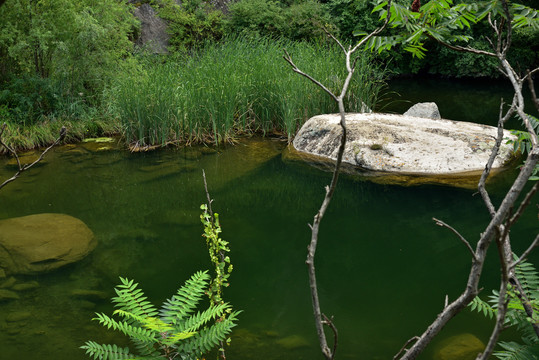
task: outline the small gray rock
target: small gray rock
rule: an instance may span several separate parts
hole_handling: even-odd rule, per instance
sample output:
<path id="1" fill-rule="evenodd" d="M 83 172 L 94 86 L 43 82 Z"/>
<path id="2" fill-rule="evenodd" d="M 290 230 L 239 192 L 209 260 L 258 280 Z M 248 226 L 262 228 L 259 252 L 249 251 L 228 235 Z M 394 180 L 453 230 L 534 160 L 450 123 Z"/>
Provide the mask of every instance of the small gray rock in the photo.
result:
<path id="1" fill-rule="evenodd" d="M 424 102 L 422 103 L 418 103 L 409 108 L 403 115 L 423 118 L 434 119 L 434 120 L 441 119 L 440 113 L 436 103 L 432 102 Z"/>

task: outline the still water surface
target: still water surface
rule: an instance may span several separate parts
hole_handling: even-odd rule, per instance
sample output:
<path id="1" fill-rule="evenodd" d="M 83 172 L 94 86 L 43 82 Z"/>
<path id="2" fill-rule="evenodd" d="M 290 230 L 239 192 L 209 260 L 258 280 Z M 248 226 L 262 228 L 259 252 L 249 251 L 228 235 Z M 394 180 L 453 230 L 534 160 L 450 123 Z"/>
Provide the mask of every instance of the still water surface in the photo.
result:
<path id="1" fill-rule="evenodd" d="M 194 271 L 210 268 L 198 210 L 205 198 L 201 172 L 205 169 L 215 211 L 220 213 L 224 239 L 230 242 L 234 271 L 224 297 L 243 312 L 228 354 L 229 359 L 321 359 L 313 323 L 305 259 L 310 233 L 308 226 L 319 206 L 330 175 L 308 167 L 284 162 L 279 154 L 285 144 L 275 140 L 252 139 L 213 153 L 200 148 L 159 151 L 143 154 L 131 154 L 122 150 L 97 151 L 88 144 L 58 149 L 48 156 L 46 162 L 0 192 L 0 219 L 48 212 L 69 214 L 82 220 L 92 229 L 99 243 L 94 252 L 84 260 L 51 273 L 37 276 L 17 277 L 20 282 L 36 280 L 40 287 L 21 294 L 20 300 L 0 303 L 0 359 L 85 359 L 84 352 L 77 348 L 87 340 L 120 343 L 123 338 L 112 335 L 90 320 L 96 311 L 110 313 L 113 309 L 109 301 L 119 276 L 136 279 L 156 305 L 173 294 Z M 340 334 L 338 356 L 344 359 L 390 359 L 410 337 L 421 333 L 441 309 L 446 295 L 452 300 L 463 290 L 470 262 L 466 249 L 449 231 L 433 225 L 433 216 L 449 223 L 474 242 L 489 219 L 487 211 L 474 191 L 440 186 L 405 187 L 375 184 L 357 179 L 343 177 L 322 226 L 316 261 L 323 312 L 334 317 Z M 470 333 L 486 342 L 491 323 L 479 315 L 466 311 L 450 324 L 421 359 L 435 359 L 441 341 L 455 335 Z M 527 212 L 512 232 L 516 250 L 521 250 L 537 231 L 537 213 L 532 210 Z M 482 284 L 488 291 L 497 286 L 496 254 L 492 252 Z M 499 202 L 513 173 L 491 185 L 492 197 Z M 104 291 L 108 298 L 81 298 L 71 295 L 74 288 Z M 8 313 L 30 311 L 31 318 L 15 324 L 4 321 Z M 3 164 L 0 168 L 1 179 L 12 174 L 13 168 Z M 389 109 L 408 106 L 393 102 Z M 497 116 L 497 104 L 488 110 Z"/>

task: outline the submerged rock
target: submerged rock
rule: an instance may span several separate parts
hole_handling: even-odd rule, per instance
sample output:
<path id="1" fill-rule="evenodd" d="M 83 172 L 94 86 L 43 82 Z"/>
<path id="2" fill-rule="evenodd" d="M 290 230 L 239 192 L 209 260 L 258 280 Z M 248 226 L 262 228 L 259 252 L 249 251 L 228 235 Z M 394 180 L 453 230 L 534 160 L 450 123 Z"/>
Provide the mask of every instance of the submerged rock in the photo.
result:
<path id="1" fill-rule="evenodd" d="M 443 341 L 438 347 L 433 359 L 437 360 L 471 360 L 475 359 L 477 355 L 485 349 L 485 346 L 482 341 L 472 334 L 466 333 L 451 337 Z"/>
<path id="2" fill-rule="evenodd" d="M 33 290 L 39 287 L 39 285 L 37 281 L 31 281 L 29 282 L 23 283 L 19 283 L 12 286 L 11 289 L 17 291 L 24 291 Z"/>
<path id="3" fill-rule="evenodd" d="M 396 183 L 406 184 L 406 177 L 410 178 L 411 183 L 451 183 L 451 179 L 473 177 L 478 178 L 486 164 L 496 139 L 497 128 L 485 125 L 439 119 L 440 120 L 399 115 L 370 113 L 372 114 L 346 114 L 348 133 L 347 142 L 343 158 L 344 172 L 369 176 L 393 176 Z M 333 168 L 332 162 L 336 160 L 341 135 L 340 114 L 317 115 L 307 121 L 294 139 L 291 158 L 298 157 L 313 163 L 329 163 L 329 169 Z M 504 169 L 514 159 L 513 146 L 504 141 L 493 166 L 494 172 Z M 504 134 L 505 139 L 516 139 L 508 130 Z"/>
<path id="4" fill-rule="evenodd" d="M 292 350 L 304 347 L 306 347 L 310 346 L 309 342 L 303 337 L 299 335 L 291 335 L 284 338 L 282 338 L 276 341 L 277 344 L 288 350 Z"/>
<path id="5" fill-rule="evenodd" d="M 6 318 L 6 322 L 17 322 L 21 321 L 26 320 L 32 316 L 32 314 L 30 312 L 26 311 L 15 311 L 17 312 L 12 312 L 7 315 Z"/>
<path id="6" fill-rule="evenodd" d="M 95 248 L 96 244 L 92 231 L 80 220 L 65 214 L 50 214 L 46 213 L 8 219 L 0 221 L 0 268 L 11 274 L 34 274 L 49 271 L 73 262 L 79 261 Z"/>
<path id="7" fill-rule="evenodd" d="M 4 289 L 0 289 L 0 302 L 7 300 L 14 300 L 19 299 L 19 295 L 13 291 Z"/>

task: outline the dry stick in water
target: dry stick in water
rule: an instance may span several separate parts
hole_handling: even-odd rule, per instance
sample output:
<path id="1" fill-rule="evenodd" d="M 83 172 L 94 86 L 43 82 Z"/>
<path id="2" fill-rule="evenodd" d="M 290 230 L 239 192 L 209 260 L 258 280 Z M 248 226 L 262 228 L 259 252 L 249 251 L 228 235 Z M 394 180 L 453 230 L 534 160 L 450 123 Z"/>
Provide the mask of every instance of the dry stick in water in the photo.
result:
<path id="1" fill-rule="evenodd" d="M 522 94 L 522 79 L 518 76 L 505 57 L 510 44 L 511 36 L 511 30 L 510 21 L 506 22 L 506 38 L 502 42 L 503 30 L 503 24 L 497 25 L 488 18 L 498 40 L 495 45 L 492 41 L 494 53 L 487 52 L 484 54 L 497 58 L 504 73 L 510 80 L 515 93 L 512 105 L 504 117 L 500 117 L 497 141 L 492 153 L 491 160 L 496 156 L 501 138 L 503 123 L 515 110 L 523 120 L 530 135 L 533 146 L 519 174 L 496 211 L 485 190 L 485 183 L 492 166 L 492 160 L 488 162 L 478 185 L 479 191 L 492 218 L 485 230 L 481 235 L 474 252 L 474 257 L 470 271 L 466 288 L 458 298 L 445 306 L 442 311 L 422 335 L 418 337 L 413 345 L 400 359 L 415 359 L 448 321 L 468 305 L 478 293 L 478 285 L 488 248 L 495 237 L 498 245 L 502 270 L 502 277 L 500 287 L 500 312 L 485 351 L 477 356 L 479 360 L 487 359 L 492 353 L 494 346 L 503 327 L 504 316 L 507 304 L 504 296 L 511 271 L 507 254 L 511 246 L 507 235 L 509 230 L 506 222 L 518 197 L 533 172 L 539 158 L 539 148 L 537 144 L 537 136 L 527 116 L 524 112 L 524 100 Z M 508 16 L 507 2 L 503 1 L 504 7 Z M 461 48 L 455 50 L 474 52 L 467 49 Z"/>
<path id="2" fill-rule="evenodd" d="M 308 74 L 299 69 L 293 61 L 289 53 L 285 49 L 283 58 L 289 63 L 293 71 L 305 77 L 325 91 L 333 100 L 337 102 L 341 119 L 340 124 L 342 131 L 341 140 L 338 151 L 335 167 L 330 185 L 325 187 L 325 196 L 322 204 L 314 219 L 313 223 L 310 227 L 312 232 L 306 262 L 308 266 L 309 278 L 315 323 L 322 353 L 327 360 L 334 359 L 338 341 L 338 336 L 337 329 L 332 321 L 326 315 L 321 312 L 315 271 L 314 260 L 317 246 L 319 229 L 320 223 L 330 203 L 338 181 L 339 173 L 345 147 L 347 133 L 345 113 L 344 100 L 354 73 L 358 57 L 352 60 L 352 55 L 372 37 L 384 30 L 388 23 L 390 17 L 388 16 L 382 26 L 366 36 L 353 47 L 345 48 L 341 42 L 328 32 L 326 32 L 338 45 L 344 52 L 346 59 L 347 76 L 342 87 L 340 95 L 335 94 L 320 82 Z M 327 325 L 332 329 L 334 336 L 334 344 L 333 349 L 330 349 L 324 332 L 323 325 Z M 388 13 L 391 7 L 391 0 L 387 4 Z"/>
<path id="3" fill-rule="evenodd" d="M 22 165 L 15 149 L 7 145 L 4 141 L 2 137 L 7 126 L 5 122 L 0 129 L 0 145 L 2 146 L 10 153 L 14 156 L 17 162 L 18 170 L 12 177 L 6 180 L 0 185 L 0 189 L 9 183 L 15 180 L 19 177 L 21 173 L 29 169 L 42 160 L 45 154 L 64 139 L 67 131 L 63 125 L 60 131 L 59 137 L 48 147 L 42 152 L 38 159 L 31 163 Z"/>
<path id="4" fill-rule="evenodd" d="M 202 170 L 204 186 L 208 204 L 208 212 L 209 212 L 212 224 L 214 224 L 214 213 L 213 213 L 211 205 L 213 201 L 210 196 L 208 189 L 206 177 L 204 169 Z M 222 360 L 226 360 L 226 354 L 225 350 L 224 343 L 223 341 L 220 341 L 220 348 L 219 350 L 220 356 Z M 224 262 L 225 257 L 222 251 L 219 251 L 219 255 L 220 259 Z"/>

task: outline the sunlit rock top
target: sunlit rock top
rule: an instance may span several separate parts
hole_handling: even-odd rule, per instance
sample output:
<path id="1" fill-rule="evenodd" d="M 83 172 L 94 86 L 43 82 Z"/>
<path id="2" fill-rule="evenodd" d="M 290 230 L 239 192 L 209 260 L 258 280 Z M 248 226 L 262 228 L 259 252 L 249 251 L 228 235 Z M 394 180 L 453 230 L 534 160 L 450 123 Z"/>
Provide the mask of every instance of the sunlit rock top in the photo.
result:
<path id="1" fill-rule="evenodd" d="M 490 126 L 465 122 L 440 119 L 433 119 L 403 115 L 371 113 L 367 114 L 346 114 L 348 134 L 343 162 L 363 170 L 406 174 L 433 175 L 481 172 L 484 168 L 496 139 L 497 128 Z M 336 160 L 341 133 L 339 113 L 314 116 L 305 123 L 293 141 L 294 148 L 301 153 L 328 159 Z M 499 169 L 505 167 L 513 158 L 513 145 L 504 140 L 499 153 L 492 168 Z M 504 139 L 517 139 L 508 131 L 504 131 Z"/>

